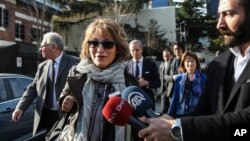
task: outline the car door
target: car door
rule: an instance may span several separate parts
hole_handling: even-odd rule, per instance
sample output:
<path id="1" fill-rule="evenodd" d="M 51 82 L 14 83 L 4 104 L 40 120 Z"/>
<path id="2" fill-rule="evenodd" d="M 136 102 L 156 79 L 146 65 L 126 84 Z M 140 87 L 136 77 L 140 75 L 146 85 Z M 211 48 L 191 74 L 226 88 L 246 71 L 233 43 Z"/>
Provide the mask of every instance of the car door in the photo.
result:
<path id="1" fill-rule="evenodd" d="M 22 95 L 26 89 L 28 85 L 32 82 L 32 79 L 15 77 L 16 78 L 6 78 L 0 79 L 0 85 L 2 89 L 4 85 L 5 92 L 1 90 L 2 92 L 2 99 L 3 99 L 0 104 L 0 126 L 1 124 L 0 132 L 0 136 L 1 140 L 11 140 L 26 134 L 32 132 L 33 125 L 34 109 L 34 104 L 29 107 L 29 108 L 24 114 L 19 121 L 15 123 L 11 121 L 12 114 Z M 2 87 L 1 85 L 2 82 Z"/>
<path id="2" fill-rule="evenodd" d="M 0 137 L 2 140 L 6 140 L 8 139 L 7 136 L 11 136 L 10 135 L 8 131 L 11 129 L 7 129 L 13 124 L 11 121 L 11 115 L 15 106 L 12 100 L 10 99 L 13 98 L 9 95 L 8 94 L 8 89 L 6 87 L 6 82 L 5 84 L 4 79 L 0 78 L 0 110 L 0 126 L 1 124 L 0 133 Z"/>

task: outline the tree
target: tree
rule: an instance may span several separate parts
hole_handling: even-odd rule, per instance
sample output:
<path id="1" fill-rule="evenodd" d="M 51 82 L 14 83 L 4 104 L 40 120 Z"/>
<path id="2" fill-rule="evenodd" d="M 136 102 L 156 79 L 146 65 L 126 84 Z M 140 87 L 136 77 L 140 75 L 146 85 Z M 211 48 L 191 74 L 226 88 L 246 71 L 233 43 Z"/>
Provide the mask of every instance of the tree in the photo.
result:
<path id="1" fill-rule="evenodd" d="M 106 3 L 107 9 L 107 15 L 109 15 L 118 22 L 123 25 L 128 18 L 133 14 L 137 14 L 139 10 L 143 7 L 143 4 L 147 1 L 143 0 L 109 0 L 111 1 Z"/>
<path id="2" fill-rule="evenodd" d="M 53 0 L 60 3 L 64 6 L 63 7 L 62 14 L 58 15 L 59 16 L 54 16 L 53 21 L 54 28 L 64 34 L 66 42 L 66 46 L 68 45 L 68 41 L 74 43 L 69 43 L 69 45 L 75 49 L 77 51 L 79 51 L 80 45 L 75 45 L 79 42 L 79 38 L 78 33 L 74 32 L 75 34 L 71 36 L 69 30 L 72 30 L 72 26 L 84 25 L 85 26 L 82 26 L 83 31 L 86 26 L 82 23 L 89 23 L 92 19 L 100 16 L 105 17 L 109 17 L 114 19 L 118 22 L 123 26 L 126 20 L 130 15 L 135 13 L 139 11 L 142 7 L 144 3 L 150 1 L 148 0 L 86 0 L 82 1 L 72 0 Z M 73 36 L 77 36 L 74 38 L 69 38 Z M 120 16 L 122 15 L 127 15 L 125 16 Z"/>
<path id="3" fill-rule="evenodd" d="M 213 33 L 216 33 L 215 19 L 205 13 L 204 8 L 205 10 L 205 1 L 203 0 L 186 0 L 182 3 L 180 3 L 180 7 L 177 13 L 177 18 L 176 16 L 178 28 L 180 33 L 178 37 L 181 41 L 185 41 L 185 42 L 190 48 L 191 49 L 198 44 L 199 44 L 199 39 L 203 37 L 215 37 L 217 36 Z"/>
<path id="4" fill-rule="evenodd" d="M 125 31 L 126 31 L 128 36 L 128 40 L 130 41 L 134 39 L 138 39 L 138 40 L 142 41 L 142 42 L 144 46 L 143 56 L 154 56 L 158 57 L 155 59 L 160 60 L 162 59 L 162 51 L 163 49 L 168 47 L 169 42 L 168 40 L 164 38 L 166 31 L 161 30 L 160 27 L 156 21 L 152 19 L 151 21 L 150 19 L 147 25 L 149 26 L 146 28 L 138 24 L 134 28 L 127 24 L 124 25 Z"/>
<path id="5" fill-rule="evenodd" d="M 98 13 L 94 16 L 99 16 L 112 17 L 117 21 L 121 23 L 124 23 L 122 18 L 126 18 L 130 15 L 128 14 L 133 14 L 137 12 L 142 8 L 144 3 L 147 3 L 151 0 L 86 0 L 82 1 L 74 0 L 52 0 L 58 2 L 63 5 L 63 10 L 61 16 L 60 14 L 61 20 L 65 19 L 65 21 L 69 19 L 69 18 L 73 18 L 75 19 L 77 18 L 81 20 L 84 19 L 87 14 L 96 13 L 96 12 Z M 126 14 L 126 16 L 121 18 L 120 19 L 120 15 L 123 15 Z"/>

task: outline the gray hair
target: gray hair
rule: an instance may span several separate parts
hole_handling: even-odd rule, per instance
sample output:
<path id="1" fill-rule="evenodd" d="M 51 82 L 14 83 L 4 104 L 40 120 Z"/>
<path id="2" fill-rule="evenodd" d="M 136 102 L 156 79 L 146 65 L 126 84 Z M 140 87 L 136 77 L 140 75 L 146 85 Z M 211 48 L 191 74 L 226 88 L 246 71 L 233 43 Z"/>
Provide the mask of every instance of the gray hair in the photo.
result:
<path id="1" fill-rule="evenodd" d="M 64 48 L 64 44 L 62 38 L 58 33 L 54 32 L 49 32 L 43 35 L 43 40 L 46 40 L 48 44 L 54 44 L 58 46 L 60 50 L 63 50 Z"/>
<path id="2" fill-rule="evenodd" d="M 129 46 L 133 44 L 138 43 L 140 45 L 141 49 L 143 49 L 143 45 L 141 41 L 139 40 L 132 40 L 129 44 Z"/>

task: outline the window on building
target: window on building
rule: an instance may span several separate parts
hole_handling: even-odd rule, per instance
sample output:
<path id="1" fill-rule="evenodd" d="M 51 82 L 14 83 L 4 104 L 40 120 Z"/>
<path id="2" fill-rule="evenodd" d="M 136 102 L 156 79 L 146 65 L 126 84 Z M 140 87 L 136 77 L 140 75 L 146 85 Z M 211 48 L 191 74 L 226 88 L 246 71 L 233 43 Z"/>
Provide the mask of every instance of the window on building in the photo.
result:
<path id="1" fill-rule="evenodd" d="M 32 38 L 30 39 L 33 41 L 37 41 L 40 36 L 39 35 L 43 34 L 42 30 L 37 28 L 33 27 L 31 31 Z"/>
<path id="2" fill-rule="evenodd" d="M 0 7 L 0 27 L 2 27 L 6 28 L 8 25 L 8 19 L 9 21 L 8 16 L 8 10 L 5 9 Z"/>
<path id="3" fill-rule="evenodd" d="M 25 37 L 25 26 L 21 23 L 15 23 L 15 38 L 20 39 L 22 39 L 22 41 Z"/>

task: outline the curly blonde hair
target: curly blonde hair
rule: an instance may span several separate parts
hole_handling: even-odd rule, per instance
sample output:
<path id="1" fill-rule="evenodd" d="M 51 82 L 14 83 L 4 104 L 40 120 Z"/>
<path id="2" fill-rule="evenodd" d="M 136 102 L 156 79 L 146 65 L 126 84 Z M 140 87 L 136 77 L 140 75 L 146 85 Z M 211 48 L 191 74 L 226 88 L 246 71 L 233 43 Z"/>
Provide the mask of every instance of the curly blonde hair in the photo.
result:
<path id="1" fill-rule="evenodd" d="M 127 60 L 129 56 L 129 52 L 128 45 L 127 36 L 123 28 L 117 23 L 113 20 L 108 18 L 98 18 L 88 25 L 88 26 L 85 32 L 85 37 L 82 44 L 82 50 L 80 55 L 81 59 L 90 59 L 91 61 L 89 50 L 89 46 L 88 42 L 96 31 L 100 32 L 101 33 L 105 36 L 111 36 L 116 43 L 117 52 L 116 53 L 116 61 L 122 61 Z"/>

